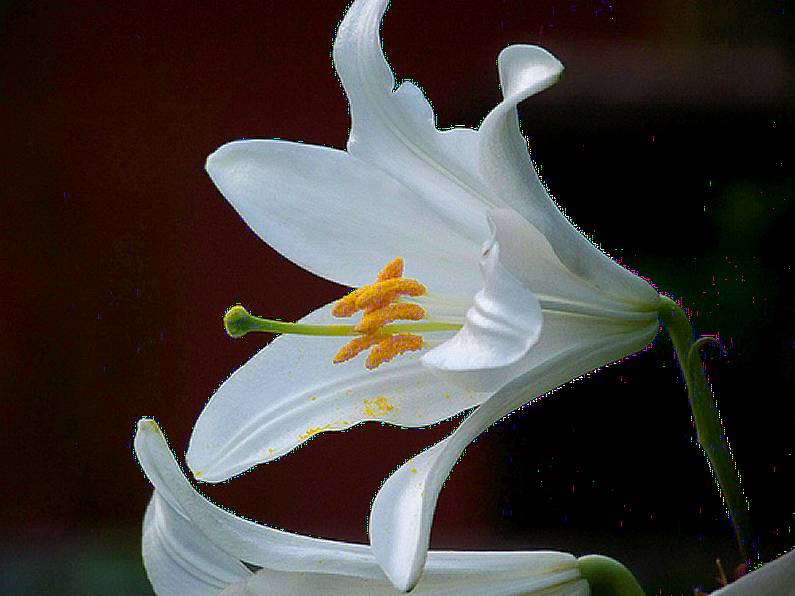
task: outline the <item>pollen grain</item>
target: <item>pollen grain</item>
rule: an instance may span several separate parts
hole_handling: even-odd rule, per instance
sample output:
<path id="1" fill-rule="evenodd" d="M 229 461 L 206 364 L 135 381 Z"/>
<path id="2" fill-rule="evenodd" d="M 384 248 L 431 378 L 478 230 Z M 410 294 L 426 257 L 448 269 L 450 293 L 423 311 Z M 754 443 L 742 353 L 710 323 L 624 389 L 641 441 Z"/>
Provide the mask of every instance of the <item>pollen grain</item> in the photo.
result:
<path id="1" fill-rule="evenodd" d="M 409 351 L 415 351 L 421 349 L 423 345 L 423 340 L 421 336 L 412 334 L 397 334 L 387 336 L 379 342 L 371 349 L 365 362 L 366 368 L 373 369 L 399 355 Z"/>
<path id="2" fill-rule="evenodd" d="M 366 312 L 359 323 L 355 326 L 355 330 L 362 333 L 372 333 L 389 323 L 398 320 L 420 320 L 426 317 L 426 312 L 420 305 L 409 303 L 390 303 L 378 309 Z"/>
<path id="3" fill-rule="evenodd" d="M 364 290 L 355 298 L 356 310 L 375 310 L 395 301 L 400 295 L 417 296 L 423 295 L 427 293 L 425 286 L 416 280 L 399 277 L 376 282 L 360 289 Z"/>
<path id="4" fill-rule="evenodd" d="M 332 361 L 336 364 L 348 361 L 356 356 L 363 351 L 383 340 L 385 336 L 374 334 L 369 334 L 357 337 L 351 340 L 343 346 L 340 349 L 335 355 Z"/>
<path id="5" fill-rule="evenodd" d="M 388 263 L 377 275 L 376 281 L 384 281 L 388 279 L 399 278 L 403 276 L 404 264 L 402 257 L 397 257 Z"/>
<path id="6" fill-rule="evenodd" d="M 398 257 L 388 263 L 378 274 L 374 283 L 363 286 L 351 292 L 336 302 L 332 308 L 332 315 L 336 317 L 350 317 L 358 311 L 363 311 L 362 319 L 353 329 L 361 335 L 352 339 L 339 350 L 333 358 L 333 363 L 340 363 L 350 360 L 365 350 L 371 349 L 364 365 L 370 370 L 402 353 L 422 349 L 423 341 L 420 336 L 412 334 L 393 335 L 384 332 L 384 326 L 394 321 L 403 320 L 420 320 L 426 318 L 427 313 L 421 306 L 408 302 L 396 302 L 402 296 L 419 296 L 427 293 L 425 286 L 416 280 L 403 277 L 404 263 L 402 258 Z"/>

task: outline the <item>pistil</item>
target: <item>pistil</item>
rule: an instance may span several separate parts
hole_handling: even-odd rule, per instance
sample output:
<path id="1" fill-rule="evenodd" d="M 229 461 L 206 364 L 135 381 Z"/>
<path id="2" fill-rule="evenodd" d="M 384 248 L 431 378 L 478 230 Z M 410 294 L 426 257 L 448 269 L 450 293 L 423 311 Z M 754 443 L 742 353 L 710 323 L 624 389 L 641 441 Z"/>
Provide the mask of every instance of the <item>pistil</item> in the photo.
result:
<path id="1" fill-rule="evenodd" d="M 224 316 L 224 326 L 229 336 L 238 338 L 251 332 L 259 332 L 316 336 L 331 336 L 352 337 L 334 356 L 333 363 L 341 363 L 349 360 L 366 350 L 370 350 L 364 365 L 369 369 L 373 369 L 403 353 L 422 349 L 426 345 L 420 334 L 459 330 L 462 324 L 450 322 L 430 322 L 394 323 L 401 320 L 420 321 L 428 316 L 423 306 L 406 300 L 427 295 L 426 287 L 416 280 L 403 277 L 403 259 L 397 258 L 386 265 L 378 274 L 374 283 L 360 287 L 339 300 L 333 305 L 331 312 L 334 317 L 349 317 L 360 311 L 364 312 L 362 318 L 356 325 L 309 324 L 286 322 L 258 317 L 251 314 L 241 305 L 232 306 Z"/>
<path id="2" fill-rule="evenodd" d="M 293 334 L 313 336 L 341 336 L 364 337 L 362 333 L 356 330 L 356 325 L 343 325 L 323 324 L 317 325 L 289 322 L 259 317 L 248 312 L 246 308 L 241 305 L 235 305 L 228 310 L 223 319 L 226 332 L 230 337 L 239 338 L 251 333 L 257 332 L 277 334 Z M 461 324 L 442 322 L 426 322 L 422 323 L 399 323 L 386 325 L 380 329 L 385 334 L 418 333 L 428 333 L 450 331 L 456 331 L 461 328 Z"/>

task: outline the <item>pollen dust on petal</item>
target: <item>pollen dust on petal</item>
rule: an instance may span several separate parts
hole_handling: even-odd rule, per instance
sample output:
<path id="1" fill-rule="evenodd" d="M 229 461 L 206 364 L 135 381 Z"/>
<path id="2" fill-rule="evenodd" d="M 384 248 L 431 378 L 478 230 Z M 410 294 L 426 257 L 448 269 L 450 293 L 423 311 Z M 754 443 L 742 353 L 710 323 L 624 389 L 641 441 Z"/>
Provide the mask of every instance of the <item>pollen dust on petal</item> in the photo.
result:
<path id="1" fill-rule="evenodd" d="M 390 412 L 394 411 L 395 406 L 391 404 L 386 396 L 380 395 L 373 400 L 363 400 L 364 408 L 364 414 L 369 417 L 380 417 L 384 416 Z"/>
<path id="2" fill-rule="evenodd" d="M 317 427 L 312 427 L 308 428 L 305 432 L 299 435 L 299 440 L 305 440 L 315 435 L 330 429 L 332 428 L 332 424 L 327 424 Z"/>

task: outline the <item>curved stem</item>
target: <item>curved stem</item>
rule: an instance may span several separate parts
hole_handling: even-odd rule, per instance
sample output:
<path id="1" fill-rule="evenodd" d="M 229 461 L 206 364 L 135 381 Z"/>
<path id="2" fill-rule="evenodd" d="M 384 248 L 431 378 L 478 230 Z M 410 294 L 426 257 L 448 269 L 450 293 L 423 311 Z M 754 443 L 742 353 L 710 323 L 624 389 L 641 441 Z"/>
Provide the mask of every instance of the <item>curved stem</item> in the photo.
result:
<path id="1" fill-rule="evenodd" d="M 577 565 L 582 576 L 588 581 L 591 592 L 594 596 L 645 596 L 642 588 L 629 570 L 619 562 L 609 557 L 598 555 L 587 555 L 577 559 Z"/>
<path id="2" fill-rule="evenodd" d="M 698 349 L 704 342 L 696 341 L 690 321 L 681 307 L 669 298 L 662 296 L 659 316 L 671 337 L 678 361 L 687 387 L 689 400 L 695 424 L 697 439 L 707 458 L 733 527 L 743 561 L 748 561 L 748 545 L 749 509 L 742 487 L 741 477 L 735 463 L 717 405 L 703 367 Z"/>

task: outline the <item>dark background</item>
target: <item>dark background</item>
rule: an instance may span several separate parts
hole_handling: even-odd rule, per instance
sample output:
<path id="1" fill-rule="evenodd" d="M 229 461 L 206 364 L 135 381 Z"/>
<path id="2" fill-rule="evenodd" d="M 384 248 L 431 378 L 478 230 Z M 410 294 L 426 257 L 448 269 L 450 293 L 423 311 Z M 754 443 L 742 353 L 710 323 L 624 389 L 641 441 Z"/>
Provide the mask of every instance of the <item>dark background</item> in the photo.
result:
<path id="1" fill-rule="evenodd" d="M 0 117 L 3 127 L 0 367 L 3 485 L 0 507 L 0 592 L 148 593 L 139 553 L 140 524 L 150 490 L 131 453 L 131 437 L 138 417 L 155 416 L 181 458 L 194 420 L 214 388 L 267 341 L 263 336 L 233 341 L 222 332 L 221 315 L 238 300 L 257 313 L 290 320 L 341 295 L 344 289 L 313 277 L 280 257 L 252 234 L 215 189 L 202 169 L 205 156 L 230 139 L 278 137 L 343 148 L 349 126 L 346 103 L 330 62 L 333 34 L 346 1 L 218 3 L 3 3 L 0 15 Z M 692 308 L 698 331 L 721 334 L 727 354 L 708 349 L 708 366 L 751 505 L 762 561 L 791 548 L 793 399 L 795 323 L 792 307 L 793 95 L 793 1 L 494 1 L 473 2 L 400 0 L 386 16 L 385 47 L 398 78 L 412 78 L 427 90 L 441 126 L 476 125 L 499 98 L 495 57 L 509 43 L 539 43 L 557 55 L 568 69 L 558 85 L 522 106 L 522 121 L 543 176 L 570 217 L 607 250 Z M 662 334 L 649 351 L 571 384 L 494 426 L 469 449 L 442 493 L 431 543 L 437 548 L 549 548 L 614 555 L 634 569 L 650 593 L 689 593 L 693 584 L 715 589 L 715 556 L 730 568 L 740 561 L 701 450 L 696 446 L 686 396 L 668 341 Z M 370 425 L 320 436 L 292 454 L 224 485 L 201 487 L 213 500 L 266 524 L 323 537 L 363 541 L 370 500 L 385 476 L 409 456 L 450 432 L 455 421 L 420 431 Z"/>

